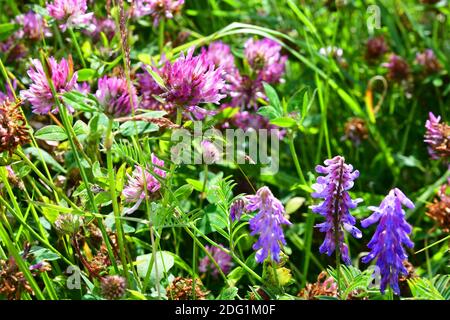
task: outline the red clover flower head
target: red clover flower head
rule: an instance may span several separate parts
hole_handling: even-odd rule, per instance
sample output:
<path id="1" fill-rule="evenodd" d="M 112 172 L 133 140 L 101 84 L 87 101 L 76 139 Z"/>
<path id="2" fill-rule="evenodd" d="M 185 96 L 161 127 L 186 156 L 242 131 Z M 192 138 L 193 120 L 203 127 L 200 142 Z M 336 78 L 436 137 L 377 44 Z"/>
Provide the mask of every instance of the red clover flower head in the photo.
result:
<path id="1" fill-rule="evenodd" d="M 257 131 L 261 129 L 264 129 L 269 131 L 273 130 L 277 130 L 278 138 L 281 139 L 285 136 L 286 131 L 275 125 L 270 124 L 269 120 L 263 116 L 259 114 L 246 111 L 239 111 L 231 120 L 232 124 L 238 128 L 242 129 L 245 132 L 252 130 Z"/>
<path id="2" fill-rule="evenodd" d="M 63 32 L 68 28 L 74 27 L 87 26 L 89 25 L 93 16 L 93 13 L 86 13 L 87 9 L 87 0 L 54 0 L 53 3 L 47 3 L 47 9 L 49 13 L 55 20 L 65 22 L 59 26 Z"/>
<path id="3" fill-rule="evenodd" d="M 415 60 L 417 64 L 423 67 L 424 71 L 428 74 L 432 74 L 437 72 L 442 68 L 436 56 L 433 51 L 434 50 L 428 49 L 425 50 L 425 51 L 421 53 L 417 53 L 416 58 L 416 60 Z"/>
<path id="4" fill-rule="evenodd" d="M 221 67 L 228 75 L 236 71 L 235 59 L 232 53 L 231 54 L 231 49 L 229 45 L 225 44 L 221 41 L 217 41 L 209 44 L 208 48 L 207 50 L 203 49 L 207 57 L 216 67 Z"/>
<path id="5" fill-rule="evenodd" d="M 370 61 L 378 59 L 384 55 L 388 50 L 389 49 L 383 36 L 378 36 L 376 37 L 370 38 L 367 42 L 366 50 L 366 54 L 365 55 L 366 59 Z"/>
<path id="6" fill-rule="evenodd" d="M 26 38 L 32 40 L 39 40 L 45 37 L 51 36 L 51 33 L 47 26 L 45 19 L 40 15 L 32 11 L 27 12 L 29 13 L 18 15 L 15 20 L 18 24 L 23 27 L 15 33 L 15 37 L 19 39 Z"/>
<path id="7" fill-rule="evenodd" d="M 151 157 L 153 168 L 147 168 L 144 172 L 144 169 L 140 166 L 136 166 L 131 176 L 128 174 L 128 182 L 127 186 L 123 189 L 123 196 L 125 197 L 125 201 L 129 203 L 135 203 L 135 206 L 132 208 L 127 210 L 127 214 L 131 213 L 137 210 L 142 202 L 145 198 L 146 194 L 145 188 L 147 188 L 147 192 L 149 196 L 150 196 L 156 192 L 161 188 L 161 184 L 155 176 L 156 175 L 162 178 L 166 178 L 166 171 L 160 168 L 164 166 L 164 161 L 158 158 L 152 153 Z"/>
<path id="8" fill-rule="evenodd" d="M 406 197 L 402 191 L 397 188 L 391 190 L 381 203 L 379 207 L 368 207 L 374 212 L 371 216 L 362 221 L 361 225 L 365 228 L 375 223 L 379 223 L 376 230 L 368 246 L 372 251 L 361 260 L 365 263 L 377 258 L 376 265 L 379 267 L 381 276 L 380 290 L 383 294 L 388 284 L 389 284 L 395 294 L 399 295 L 400 291 L 398 283 L 398 278 L 400 274 L 408 275 L 408 272 L 403 263 L 408 258 L 403 245 L 411 249 L 415 245 L 409 238 L 412 228 L 406 221 L 405 216 L 405 212 L 402 208 L 402 205 L 410 209 L 414 208 L 412 201 Z"/>
<path id="9" fill-rule="evenodd" d="M 54 98 L 46 75 L 40 61 L 36 59 L 31 60 L 32 64 L 27 73 L 32 81 L 32 83 L 28 90 L 21 91 L 22 98 L 30 102 L 34 113 L 39 114 L 46 114 L 50 112 L 57 113 L 59 109 L 55 108 Z M 58 63 L 54 57 L 49 57 L 48 62 L 49 72 L 57 94 L 61 94 L 68 92 L 75 88 L 77 77 L 77 72 L 73 72 L 73 66 L 70 58 L 69 60 L 63 59 Z"/>
<path id="10" fill-rule="evenodd" d="M 287 56 L 282 56 L 281 51 L 282 47 L 276 41 L 266 38 L 260 40 L 256 40 L 252 38 L 245 43 L 245 56 L 249 64 L 256 73 L 257 71 L 257 78 L 268 83 L 275 83 L 279 82 L 285 70 L 285 65 L 287 60 Z"/>
<path id="11" fill-rule="evenodd" d="M 134 2 L 134 6 L 132 14 L 133 18 L 139 18 L 148 15 L 152 16 L 154 26 L 158 26 L 161 19 L 172 19 L 176 13 L 180 11 L 184 3 L 184 0 L 138 0 Z"/>
<path id="12" fill-rule="evenodd" d="M 217 103 L 227 95 L 221 94 L 225 86 L 224 72 L 221 67 L 216 68 L 214 63 L 210 62 L 204 52 L 197 56 L 193 56 L 194 48 L 188 50 L 187 55 L 182 54 L 175 62 L 171 63 L 167 60 L 162 68 L 158 70 L 154 66 L 154 71 L 158 73 L 164 83 L 163 93 L 159 95 L 170 108 L 183 108 L 185 111 L 192 112 L 197 119 L 202 119 L 209 112 L 199 107 L 199 104 L 210 103 L 219 104 Z M 148 94 L 154 94 L 149 92 Z"/>
<path id="13" fill-rule="evenodd" d="M 382 64 L 382 66 L 388 69 L 388 78 L 394 81 L 400 82 L 404 80 L 407 80 L 410 74 L 410 69 L 408 64 L 404 59 L 399 56 L 392 54 L 389 59 L 389 62 L 385 63 Z"/>
<path id="14" fill-rule="evenodd" d="M 106 76 L 98 80 L 98 89 L 96 93 L 97 99 L 104 108 L 105 112 L 109 115 L 118 117 L 128 115 L 132 112 L 133 107 L 136 108 L 138 99 L 135 88 L 131 84 L 130 90 L 129 90 L 126 78 L 110 77 Z"/>
<path id="15" fill-rule="evenodd" d="M 325 217 L 326 221 L 316 225 L 320 231 L 326 233 L 324 241 L 320 247 L 320 253 L 326 253 L 330 256 L 335 250 L 337 245 L 339 247 L 343 261 L 347 264 L 351 264 L 347 246 L 344 242 L 344 229 L 352 234 L 356 238 L 361 238 L 362 234 L 360 230 L 355 227 L 356 219 L 350 214 L 349 210 L 355 208 L 363 200 L 359 199 L 352 200 L 348 192 L 354 185 L 354 181 L 359 175 L 359 170 L 353 170 L 353 166 L 345 163 L 345 159 L 339 155 L 331 159 L 325 160 L 325 166 L 320 165 L 316 166 L 316 172 L 326 175 L 317 178 L 317 182 L 311 186 L 314 190 L 311 197 L 325 199 L 321 203 L 312 207 L 312 211 Z"/>
<path id="16" fill-rule="evenodd" d="M 217 263 L 221 270 L 225 275 L 229 273 L 233 265 L 232 261 L 232 257 L 227 253 L 220 247 L 213 247 L 206 245 L 206 248 L 213 258 Z M 216 266 L 207 255 L 202 259 L 200 260 L 199 265 L 199 271 L 203 273 L 210 271 L 212 276 L 216 278 L 218 277 L 219 271 Z"/>
<path id="17" fill-rule="evenodd" d="M 251 231 L 251 235 L 259 235 L 257 242 L 253 245 L 253 249 L 256 250 L 256 258 L 257 262 L 262 263 L 268 258 L 277 262 L 280 260 L 281 244 L 285 245 L 286 243 L 281 224 L 292 225 L 285 216 L 285 209 L 281 202 L 274 196 L 268 187 L 262 187 L 257 191 L 255 195 L 247 196 L 247 203 L 245 209 L 250 212 L 258 212 L 249 222 Z"/>

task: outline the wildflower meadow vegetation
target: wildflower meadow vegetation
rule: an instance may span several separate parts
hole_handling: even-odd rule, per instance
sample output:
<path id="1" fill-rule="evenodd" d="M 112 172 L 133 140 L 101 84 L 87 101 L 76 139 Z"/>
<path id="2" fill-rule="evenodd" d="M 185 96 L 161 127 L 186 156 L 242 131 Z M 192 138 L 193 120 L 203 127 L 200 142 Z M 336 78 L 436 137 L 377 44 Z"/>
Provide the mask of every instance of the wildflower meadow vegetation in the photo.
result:
<path id="1" fill-rule="evenodd" d="M 449 248 L 450 238 L 450 8 L 448 0 L 314 0 L 32 0 L 26 1 L 0 0 L 0 300 L 450 300 Z"/>

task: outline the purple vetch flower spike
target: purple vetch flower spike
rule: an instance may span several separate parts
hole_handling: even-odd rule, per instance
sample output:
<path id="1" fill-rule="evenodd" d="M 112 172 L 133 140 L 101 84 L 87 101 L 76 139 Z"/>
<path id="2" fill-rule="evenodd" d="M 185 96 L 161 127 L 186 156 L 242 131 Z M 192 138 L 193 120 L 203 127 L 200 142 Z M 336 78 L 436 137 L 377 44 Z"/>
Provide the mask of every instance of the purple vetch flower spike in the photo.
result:
<path id="1" fill-rule="evenodd" d="M 256 258 L 257 262 L 262 263 L 268 258 L 277 262 L 279 262 L 281 249 L 281 245 L 285 245 L 286 243 L 281 224 L 292 225 L 285 216 L 285 209 L 281 202 L 274 196 L 268 187 L 261 187 L 256 193 L 256 195 L 247 196 L 246 199 L 248 201 L 245 207 L 247 211 L 252 212 L 257 211 L 257 215 L 249 221 L 251 231 L 251 235 L 259 235 L 257 242 L 253 245 L 253 249 L 256 250 Z"/>
<path id="2" fill-rule="evenodd" d="M 41 62 L 34 58 L 31 62 L 32 65 L 27 73 L 32 82 L 28 90 L 21 90 L 21 96 L 24 100 L 28 100 L 32 106 L 33 112 L 37 114 L 58 113 L 58 110 L 55 105 L 53 95 Z M 49 72 L 56 91 L 59 95 L 74 89 L 77 81 L 77 72 L 73 72 L 73 67 L 72 63 L 64 58 L 58 63 L 54 57 L 48 58 Z M 70 106 L 68 111 L 72 112 Z"/>
<path id="3" fill-rule="evenodd" d="M 216 68 L 214 64 L 208 60 L 205 53 L 193 57 L 194 49 L 193 47 L 188 50 L 187 55 L 181 54 L 179 58 L 173 63 L 166 61 L 163 67 L 159 69 L 153 67 L 154 71 L 159 74 L 164 83 L 164 87 L 157 90 L 163 89 L 159 96 L 167 104 L 167 108 L 174 109 L 181 108 L 185 111 L 193 113 L 195 117 L 201 120 L 206 115 L 212 113 L 199 107 L 200 104 L 209 103 L 218 104 L 226 95 L 221 93 L 225 87 L 224 72 L 221 67 Z M 146 82 L 147 88 L 157 87 Z M 153 92 L 146 92 L 147 96 L 154 94 Z M 154 79 L 147 79 L 146 81 L 155 82 Z"/>
<path id="4" fill-rule="evenodd" d="M 436 117 L 431 111 L 429 114 L 429 118 L 426 122 L 425 126 L 427 130 L 424 137 L 424 142 L 428 143 L 428 153 L 432 159 L 446 158 L 450 158 L 450 126 L 443 122 L 441 124 L 441 117 L 439 116 Z"/>
<path id="5" fill-rule="evenodd" d="M 77 27 L 88 27 L 92 28 L 93 26 L 89 25 L 93 16 L 93 13 L 86 13 L 87 9 L 87 0 L 54 0 L 53 3 L 47 3 L 47 9 L 49 13 L 54 19 L 58 21 L 63 22 L 60 26 L 61 30 L 64 31 L 68 28 Z"/>
<path id="6" fill-rule="evenodd" d="M 153 25 L 158 26 L 161 19 L 173 19 L 174 15 L 180 11 L 184 3 L 184 0 L 135 0 L 132 15 L 135 18 L 139 18 L 147 15 L 151 15 L 153 19 Z"/>
<path id="7" fill-rule="evenodd" d="M 371 216 L 362 221 L 361 225 L 365 228 L 375 223 L 379 223 L 376 230 L 368 246 L 372 251 L 361 260 L 365 263 L 377 258 L 376 265 L 379 267 L 381 276 L 380 290 L 382 294 L 389 284 L 395 294 L 400 295 L 400 291 L 398 283 L 398 278 L 400 274 L 409 274 L 403 263 L 407 258 L 407 254 L 403 246 L 410 248 L 414 246 L 408 235 L 412 232 L 412 227 L 407 222 L 405 218 L 405 212 L 402 208 L 402 205 L 410 209 L 414 209 L 414 204 L 403 193 L 400 189 L 396 188 L 391 190 L 381 203 L 379 207 L 368 207 L 374 212 Z"/>
<path id="8" fill-rule="evenodd" d="M 133 108 L 136 108 L 138 100 L 135 88 L 132 85 L 129 91 L 127 81 L 125 78 L 111 77 L 106 76 L 98 80 L 98 89 L 96 93 L 97 99 L 104 108 L 105 113 L 109 115 L 118 117 L 128 115 L 132 112 Z M 130 92 L 131 94 L 131 100 L 130 97 Z"/>
<path id="9" fill-rule="evenodd" d="M 221 244 L 220 247 L 213 247 L 206 245 L 205 247 L 217 263 L 221 270 L 225 275 L 229 273 L 233 265 L 232 261 L 232 257 L 222 249 L 223 247 Z M 199 271 L 203 273 L 210 271 L 212 276 L 216 278 L 219 276 L 219 271 L 216 265 L 212 262 L 210 258 L 206 255 L 203 259 L 200 260 L 199 265 Z"/>
<path id="10" fill-rule="evenodd" d="M 245 43 L 245 56 L 252 69 L 257 72 L 257 76 L 259 80 L 269 83 L 276 83 L 280 82 L 281 78 L 284 73 L 287 56 L 282 56 L 281 53 L 282 46 L 272 39 L 265 38 L 261 40 L 256 40 L 252 38 Z"/>
<path id="11" fill-rule="evenodd" d="M 166 176 L 166 171 L 159 167 L 164 167 L 164 161 L 158 158 L 152 153 L 151 157 L 153 168 L 148 168 L 144 171 L 141 166 L 136 166 L 131 176 L 128 174 L 128 183 L 122 192 L 126 202 L 129 203 L 136 203 L 133 207 L 126 210 L 124 214 L 130 214 L 137 210 L 142 202 L 145 198 L 146 194 L 145 188 L 147 188 L 147 194 L 150 196 L 155 193 L 161 188 L 161 184 L 155 176 L 156 175 L 164 179 Z M 153 174 L 149 173 L 153 170 Z"/>
<path id="12" fill-rule="evenodd" d="M 361 231 L 355 227 L 356 219 L 350 214 L 349 210 L 357 207 L 358 203 L 362 202 L 362 199 L 358 199 L 352 200 L 348 192 L 354 185 L 354 181 L 359 175 L 359 170 L 353 170 L 353 166 L 345 163 L 345 159 L 339 155 L 335 157 L 324 161 L 325 166 L 320 165 L 316 166 L 316 172 L 326 175 L 318 177 L 316 183 L 311 186 L 314 190 L 311 197 L 325 199 L 321 203 L 312 207 L 312 211 L 325 217 L 326 221 L 316 225 L 320 231 L 326 233 L 324 241 L 320 247 L 320 253 L 325 253 L 330 256 L 335 250 L 337 245 L 339 247 L 343 261 L 348 265 L 351 264 L 347 246 L 344 242 L 344 230 L 352 234 L 352 236 L 358 239 L 362 237 Z"/>

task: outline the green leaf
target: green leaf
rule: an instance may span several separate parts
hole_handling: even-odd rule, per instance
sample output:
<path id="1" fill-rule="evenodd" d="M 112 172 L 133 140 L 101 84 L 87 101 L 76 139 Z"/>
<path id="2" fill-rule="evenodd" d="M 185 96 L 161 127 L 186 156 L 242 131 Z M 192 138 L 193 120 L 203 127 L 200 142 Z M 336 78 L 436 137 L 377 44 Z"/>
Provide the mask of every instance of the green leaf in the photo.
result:
<path id="1" fill-rule="evenodd" d="M 269 119 L 270 120 L 276 119 L 281 117 L 282 115 L 279 111 L 272 106 L 263 106 L 258 109 L 257 113 Z"/>
<path id="2" fill-rule="evenodd" d="M 37 139 L 49 141 L 63 141 L 67 140 L 68 137 L 65 131 L 65 129 L 55 125 L 49 125 L 38 130 L 35 134 L 35 138 Z"/>
<path id="3" fill-rule="evenodd" d="M 264 82 L 263 84 L 266 95 L 269 100 L 270 105 L 274 107 L 277 111 L 278 113 L 282 115 L 283 113 L 283 109 L 279 98 L 277 93 L 273 87 L 268 84 Z"/>
<path id="4" fill-rule="evenodd" d="M 450 299 L 450 275 L 437 275 L 431 280 L 424 278 L 414 278 L 408 279 L 408 283 L 410 287 L 412 294 L 415 298 L 421 299 L 432 300 L 446 300 Z"/>
<path id="5" fill-rule="evenodd" d="M 403 166 L 410 167 L 415 167 L 424 172 L 426 170 L 425 169 L 419 160 L 413 156 L 405 156 L 401 154 L 395 154 L 394 157 L 402 168 Z"/>
<path id="6" fill-rule="evenodd" d="M 233 300 L 237 297 L 238 293 L 238 288 L 234 287 L 230 287 L 226 288 L 223 288 L 222 290 L 216 299 L 217 300 Z"/>
<path id="7" fill-rule="evenodd" d="M 60 259 L 60 256 L 49 250 L 49 249 L 38 246 L 34 246 L 30 249 L 30 253 L 33 255 L 33 259 L 32 263 L 35 264 L 44 261 L 54 261 Z"/>
<path id="8" fill-rule="evenodd" d="M 166 89 L 166 87 L 164 81 L 160 76 L 160 75 L 153 70 L 150 66 L 147 66 L 146 69 L 147 73 L 148 71 L 149 73 L 155 81 L 161 88 Z"/>
<path id="9" fill-rule="evenodd" d="M 305 202 L 305 198 L 301 197 L 293 197 L 295 198 L 291 198 L 286 204 L 285 209 L 287 214 L 291 214 L 297 211 Z"/>
<path id="10" fill-rule="evenodd" d="M 186 184 L 177 189 L 174 193 L 174 196 L 179 200 L 188 198 L 193 191 L 193 186 L 189 184 Z"/>
<path id="11" fill-rule="evenodd" d="M 0 24 L 0 41 L 2 41 L 6 39 L 10 36 L 17 30 L 19 29 L 19 25 L 14 23 L 3 23 L 5 24 Z"/>
<path id="12" fill-rule="evenodd" d="M 164 251 L 158 251 L 153 262 L 157 261 L 156 262 L 156 269 L 154 262 L 151 269 L 150 278 L 153 282 L 157 278 L 161 280 L 163 278 L 164 274 L 168 272 L 174 265 L 174 259 L 172 255 L 168 252 Z M 145 278 L 149 269 L 149 266 L 152 259 L 152 253 L 149 254 L 141 255 L 136 258 L 136 265 L 138 274 L 141 278 Z"/>
<path id="13" fill-rule="evenodd" d="M 295 110 L 303 112 L 302 107 L 305 100 L 305 94 L 307 98 L 307 87 L 304 87 L 299 90 L 289 99 L 287 107 L 288 112 L 290 112 Z"/>
<path id="14" fill-rule="evenodd" d="M 279 127 L 285 128 L 289 128 L 294 126 L 298 123 L 293 119 L 288 117 L 280 117 L 282 118 L 277 118 L 270 121 L 270 123 Z"/>
<path id="15" fill-rule="evenodd" d="M 60 165 L 51 155 L 44 150 L 35 148 L 36 147 L 30 147 L 26 149 L 24 149 L 24 153 L 33 155 L 35 157 L 40 160 L 41 159 L 40 154 L 41 154 L 45 162 L 56 170 L 60 172 L 65 173 L 67 172 L 65 168 Z"/>
<path id="16" fill-rule="evenodd" d="M 128 289 L 127 290 L 130 294 L 131 297 L 135 298 L 135 300 L 147 300 L 147 297 L 141 293 L 137 291 Z"/>
<path id="17" fill-rule="evenodd" d="M 188 184 L 192 185 L 192 186 L 196 191 L 201 192 L 203 191 L 203 183 L 202 181 L 188 178 L 186 181 Z"/>
<path id="18" fill-rule="evenodd" d="M 122 135 L 127 137 L 140 135 L 152 132 L 158 131 L 159 127 L 155 124 L 150 122 L 144 121 L 127 121 L 121 125 L 119 130 Z"/>
<path id="19" fill-rule="evenodd" d="M 77 136 L 87 135 L 89 132 L 89 128 L 87 124 L 80 120 L 78 120 L 75 124 L 73 128 L 74 131 Z"/>
<path id="20" fill-rule="evenodd" d="M 85 112 L 93 112 L 98 111 L 98 103 L 94 95 L 90 94 L 86 95 L 81 93 L 77 91 L 71 91 L 63 94 L 62 98 L 65 103 L 69 105 L 73 108 L 78 111 Z"/>
<path id="21" fill-rule="evenodd" d="M 84 68 L 77 71 L 78 77 L 78 82 L 88 81 L 93 79 L 96 74 L 96 71 L 92 69 L 88 68 Z"/>

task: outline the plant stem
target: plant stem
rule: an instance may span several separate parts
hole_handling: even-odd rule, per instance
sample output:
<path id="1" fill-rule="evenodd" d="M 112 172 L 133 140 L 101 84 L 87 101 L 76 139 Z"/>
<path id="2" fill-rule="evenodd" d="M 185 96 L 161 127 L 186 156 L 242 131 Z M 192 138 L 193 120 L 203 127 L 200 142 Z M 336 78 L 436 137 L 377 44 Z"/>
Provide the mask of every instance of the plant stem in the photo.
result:
<path id="1" fill-rule="evenodd" d="M 161 19 L 159 23 L 158 30 L 158 43 L 159 47 L 160 55 L 163 54 L 164 48 L 164 38 L 165 24 L 165 20 L 163 19 Z"/>
<path id="2" fill-rule="evenodd" d="M 107 165 L 110 191 L 115 219 L 115 223 L 116 229 L 119 248 L 119 253 L 125 277 L 130 284 L 130 277 L 128 271 L 128 266 L 125 254 L 126 248 L 124 242 L 124 235 L 120 211 L 117 199 L 116 189 L 115 172 L 113 164 L 112 156 L 112 152 L 113 136 L 112 137 L 113 119 L 109 118 L 108 127 L 105 140 L 105 147 L 107 155 Z"/>
<path id="3" fill-rule="evenodd" d="M 4 228 L 2 223 L 0 223 L 0 237 L 7 247 L 9 252 L 14 258 L 15 262 L 18 266 L 20 270 L 23 274 L 33 291 L 35 295 L 38 300 L 45 300 L 45 297 L 28 268 L 26 263 L 15 247 Z"/>
<path id="4" fill-rule="evenodd" d="M 294 142 L 294 138 L 292 133 L 290 133 L 288 139 L 289 146 L 292 157 L 293 158 L 296 169 L 301 182 L 303 185 L 307 185 L 307 183 L 302 171 L 295 148 Z"/>
<path id="5" fill-rule="evenodd" d="M 83 68 L 86 68 L 86 63 L 84 58 L 80 47 L 76 36 L 74 32 L 72 27 L 71 27 L 67 29 L 70 31 L 69 32 L 76 50 L 79 57 L 81 61 Z"/>

